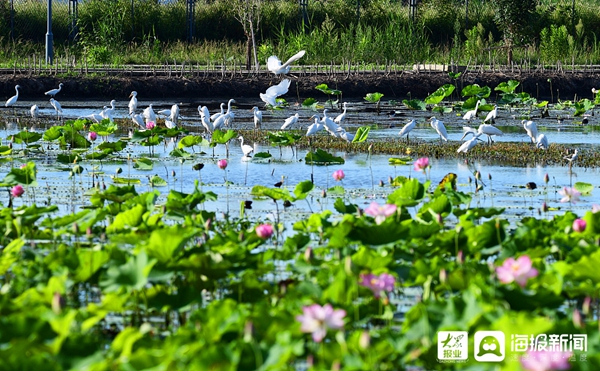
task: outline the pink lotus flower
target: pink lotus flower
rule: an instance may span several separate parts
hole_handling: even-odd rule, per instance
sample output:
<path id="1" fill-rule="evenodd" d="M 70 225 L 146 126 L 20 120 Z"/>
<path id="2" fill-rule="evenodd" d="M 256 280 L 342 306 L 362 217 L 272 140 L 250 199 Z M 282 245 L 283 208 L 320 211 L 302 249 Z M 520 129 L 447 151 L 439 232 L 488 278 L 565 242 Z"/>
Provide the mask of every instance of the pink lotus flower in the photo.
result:
<path id="1" fill-rule="evenodd" d="M 429 159 L 426 157 L 422 157 L 424 158 L 420 158 L 414 162 L 414 170 L 418 171 L 422 171 L 425 172 L 425 171 L 429 166 Z"/>
<path id="2" fill-rule="evenodd" d="M 155 122 L 151 121 L 147 121 L 149 122 L 146 122 L 146 129 L 151 130 L 156 126 Z"/>
<path id="3" fill-rule="evenodd" d="M 222 159 L 218 161 L 217 164 L 220 169 L 225 170 L 228 164 L 227 160 L 226 159 Z"/>
<path id="4" fill-rule="evenodd" d="M 520 360 L 522 367 L 528 371 L 548 371 L 567 370 L 571 368 L 571 364 L 569 363 L 569 359 L 572 355 L 572 353 L 567 351 L 528 351 Z"/>
<path id="5" fill-rule="evenodd" d="M 262 225 L 258 225 L 255 229 L 257 235 L 262 239 L 266 239 L 270 238 L 273 234 L 274 230 L 273 231 L 273 226 L 269 224 L 260 224 Z"/>
<path id="6" fill-rule="evenodd" d="M 581 232 L 585 231 L 587 224 L 585 220 L 581 219 L 575 219 L 572 226 L 573 231 L 577 232 Z"/>
<path id="7" fill-rule="evenodd" d="M 563 189 L 558 192 L 563 198 L 559 201 L 562 203 L 570 202 L 572 203 L 576 203 L 581 195 L 581 193 L 574 188 L 571 188 L 563 187 Z"/>
<path id="8" fill-rule="evenodd" d="M 593 204 L 592 207 L 592 213 L 596 213 L 600 211 L 600 205 L 597 204 Z"/>
<path id="9" fill-rule="evenodd" d="M 91 141 L 95 141 L 97 138 L 97 133 L 95 132 L 89 132 L 88 135 L 88 139 Z"/>
<path id="10" fill-rule="evenodd" d="M 333 172 L 333 177 L 336 181 L 340 181 L 344 179 L 345 178 L 345 174 L 344 174 L 343 170 L 340 169 Z"/>
<path id="11" fill-rule="evenodd" d="M 367 274 L 360 274 L 360 285 L 368 288 L 372 290 L 375 297 L 378 298 L 380 297 L 382 292 L 389 292 L 393 291 L 395 283 L 395 277 L 387 273 L 383 273 L 378 276 L 371 273 Z"/>
<path id="12" fill-rule="evenodd" d="M 326 335 L 328 329 L 336 330 L 338 329 L 342 329 L 344 325 L 343 319 L 346 314 L 345 310 L 339 309 L 334 310 L 332 306 L 328 304 L 321 306 L 317 304 L 302 307 L 303 313 L 295 318 L 301 323 L 301 331 L 305 333 L 311 333 L 314 341 L 317 342 L 321 342 Z"/>
<path id="13" fill-rule="evenodd" d="M 24 188 L 20 185 L 16 185 L 11 189 L 11 193 L 13 197 L 21 197 L 24 193 Z"/>
<path id="14" fill-rule="evenodd" d="M 502 266 L 496 267 L 496 273 L 500 282 L 507 284 L 514 281 L 522 287 L 525 287 L 528 279 L 538 275 L 537 269 L 533 268 L 531 259 L 527 255 L 523 255 L 516 260 L 512 257 L 505 260 Z"/>
<path id="15" fill-rule="evenodd" d="M 397 206 L 393 204 L 380 205 L 376 202 L 373 202 L 364 210 L 365 214 L 369 215 L 375 218 L 375 221 L 378 225 L 384 222 L 386 218 L 394 214 L 397 210 Z"/>

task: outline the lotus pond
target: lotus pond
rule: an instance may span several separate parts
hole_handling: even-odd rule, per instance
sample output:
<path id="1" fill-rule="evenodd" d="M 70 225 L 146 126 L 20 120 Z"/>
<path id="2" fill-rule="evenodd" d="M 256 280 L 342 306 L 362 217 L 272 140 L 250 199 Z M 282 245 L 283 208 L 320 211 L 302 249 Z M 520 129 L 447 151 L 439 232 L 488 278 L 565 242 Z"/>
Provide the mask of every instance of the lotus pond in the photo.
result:
<path id="1" fill-rule="evenodd" d="M 427 103 L 436 113 L 414 109 L 412 101 L 379 103 L 354 101 L 349 104 L 348 131 L 364 133 L 353 144 L 321 134 L 308 141 L 300 130 L 276 134 L 284 119 L 299 110 L 304 128 L 309 124 L 314 102 L 266 112 L 261 130 L 253 130 L 250 108 L 258 102 L 238 100 L 235 120 L 229 128 L 204 136 L 197 113 L 197 102 L 182 102 L 179 129 L 155 128 L 128 132 L 129 120 L 95 123 L 77 118 L 97 111 L 103 102 L 62 102 L 65 117 L 58 121 L 44 102 L 21 102 L 22 108 L 37 103 L 43 117 L 33 121 L 17 108 L 18 120 L 7 110 L 0 170 L 4 173 L 0 231 L 0 369 L 5 370 L 151 370 L 285 370 L 436 370 L 440 369 L 473 370 L 596 370 L 600 368 L 599 297 L 600 280 L 598 172 L 594 166 L 597 135 L 592 104 L 579 115 L 574 102 L 501 104 L 496 125 L 506 133 L 490 145 L 481 143 L 466 154 L 456 154 L 464 123 L 456 102 Z M 477 362 L 476 331 L 500 331 L 507 336 L 502 362 Z M 459 352 L 441 354 L 439 331 L 468 331 L 465 360 Z M 520 122 L 531 117 L 552 142 L 547 150 L 534 149 Z M 528 339 L 540 335 L 571 337 L 559 347 L 519 346 L 514 336 Z M 445 121 L 451 141 L 441 143 L 427 120 L 433 113 Z M 255 158 L 244 158 L 236 138 L 240 134 L 254 145 Z M 396 137 L 401 127 L 414 117 L 419 122 L 409 139 Z M 571 339 L 585 334 L 585 347 Z M 576 148 L 580 157 L 571 163 L 567 160 Z M 126 117 L 126 104 L 121 104 L 117 116 Z M 99 136 L 92 142 L 90 130 Z"/>

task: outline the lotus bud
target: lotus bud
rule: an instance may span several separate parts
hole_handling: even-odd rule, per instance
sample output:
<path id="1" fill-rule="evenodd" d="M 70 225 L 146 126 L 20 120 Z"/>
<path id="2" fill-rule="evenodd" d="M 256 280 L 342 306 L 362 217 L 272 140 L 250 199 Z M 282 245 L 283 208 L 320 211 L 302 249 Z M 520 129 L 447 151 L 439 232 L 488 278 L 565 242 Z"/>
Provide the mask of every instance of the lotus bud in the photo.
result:
<path id="1" fill-rule="evenodd" d="M 549 209 L 547 203 L 545 202 L 542 203 L 542 208 L 541 208 L 544 213 L 547 213 Z"/>
<path id="2" fill-rule="evenodd" d="M 73 223 L 72 228 L 73 233 L 75 234 L 79 234 L 79 228 L 78 223 Z"/>
<path id="3" fill-rule="evenodd" d="M 304 253 L 304 259 L 306 262 L 310 262 L 314 256 L 313 253 L 311 246 L 307 247 Z"/>
<path id="4" fill-rule="evenodd" d="M 440 283 L 445 284 L 447 280 L 447 274 L 446 270 L 442 268 L 439 273 L 439 275 Z"/>
<path id="5" fill-rule="evenodd" d="M 327 197 L 327 194 L 326 190 L 322 190 L 321 195 L 322 199 L 323 198 Z"/>
<path id="6" fill-rule="evenodd" d="M 66 301 L 65 299 L 59 292 L 55 292 L 53 296 L 52 302 L 51 306 L 54 313 L 59 315 L 62 311 L 62 310 L 66 305 Z"/>
<path id="7" fill-rule="evenodd" d="M 488 178 L 491 182 L 492 178 L 492 177 L 490 173 L 488 173 Z"/>
<path id="8" fill-rule="evenodd" d="M 582 328 L 584 327 L 584 323 L 583 323 L 581 314 L 578 309 L 574 309 L 572 317 L 573 323 L 576 328 Z"/>
<path id="9" fill-rule="evenodd" d="M 176 177 L 176 173 L 175 170 L 172 170 L 172 177 Z"/>
<path id="10" fill-rule="evenodd" d="M 380 180 L 379 182 L 379 186 L 382 187 L 384 187 L 384 183 L 383 180 Z"/>
<path id="11" fill-rule="evenodd" d="M 464 254 L 462 250 L 459 250 L 457 254 L 457 263 L 462 265 L 464 262 Z"/>
<path id="12" fill-rule="evenodd" d="M 368 331 L 364 329 L 359 338 L 359 347 L 364 350 L 368 349 L 370 345 L 370 335 Z"/>
<path id="13" fill-rule="evenodd" d="M 247 321 L 245 324 L 244 329 L 244 342 L 248 343 L 252 341 L 253 337 L 254 327 L 252 322 L 251 321 Z"/>
<path id="14" fill-rule="evenodd" d="M 549 182 L 549 176 L 547 172 L 544 177 L 544 181 L 547 185 Z"/>
<path id="15" fill-rule="evenodd" d="M 590 313 L 591 297 L 587 296 L 583 299 L 582 310 L 583 314 L 587 315 Z"/>
<path id="16" fill-rule="evenodd" d="M 89 240 L 90 239 L 93 237 L 93 232 L 91 227 L 87 227 L 86 230 L 86 236 Z"/>

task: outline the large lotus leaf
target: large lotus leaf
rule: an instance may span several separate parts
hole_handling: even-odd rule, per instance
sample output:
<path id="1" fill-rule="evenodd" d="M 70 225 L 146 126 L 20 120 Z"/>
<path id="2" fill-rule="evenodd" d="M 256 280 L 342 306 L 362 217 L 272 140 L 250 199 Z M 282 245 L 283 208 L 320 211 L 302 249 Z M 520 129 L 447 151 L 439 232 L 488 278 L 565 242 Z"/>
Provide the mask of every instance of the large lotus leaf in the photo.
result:
<path id="1" fill-rule="evenodd" d="M 425 99 L 425 103 L 430 104 L 436 104 L 440 103 L 443 99 L 449 96 L 454 92 L 455 88 L 455 86 L 451 84 L 445 84 L 437 89 L 436 91 L 426 98 Z"/>
<path id="2" fill-rule="evenodd" d="M 487 86 L 482 87 L 477 84 L 473 84 L 467 86 L 462 89 L 461 95 L 464 97 L 468 97 L 487 98 L 489 97 L 491 93 L 491 89 Z"/>
<path id="3" fill-rule="evenodd" d="M 85 282 L 99 270 L 105 263 L 109 261 L 110 255 L 108 251 L 104 250 L 78 249 L 76 251 L 79 260 L 79 264 L 73 275 L 74 282 Z"/>
<path id="4" fill-rule="evenodd" d="M 274 200 L 284 200 L 293 201 L 294 199 L 290 194 L 288 190 L 286 189 L 275 188 L 271 188 L 259 185 L 257 185 L 252 188 L 251 193 L 253 196 L 264 197 L 268 197 Z"/>
<path id="5" fill-rule="evenodd" d="M 225 132 L 222 131 L 216 128 L 212 134 L 211 142 L 210 145 L 214 147 L 217 144 L 225 144 L 230 140 L 236 136 L 236 132 L 230 129 Z"/>
<path id="6" fill-rule="evenodd" d="M 107 292 L 117 292 L 121 290 L 141 290 L 147 284 L 149 274 L 156 260 L 149 261 L 146 252 L 142 251 L 137 256 L 130 256 L 125 264 L 119 266 L 115 265 L 110 266 L 103 276 L 100 282 L 100 286 Z"/>
<path id="7" fill-rule="evenodd" d="M 309 165 L 313 164 L 316 165 L 339 164 L 344 164 L 345 162 L 344 158 L 334 156 L 331 154 L 321 149 L 318 149 L 314 152 L 308 152 L 305 158 L 305 163 Z"/>
<path id="8" fill-rule="evenodd" d="M 406 180 L 401 187 L 396 190 L 388 196 L 388 202 L 395 205 L 399 206 L 416 206 L 425 195 L 425 186 L 419 182 L 416 178 Z"/>
<path id="9" fill-rule="evenodd" d="M 426 103 L 423 101 L 417 99 L 413 99 L 409 100 L 405 99 L 401 102 L 409 109 L 426 111 Z"/>
<path id="10" fill-rule="evenodd" d="M 499 84 L 498 85 L 494 90 L 497 91 L 501 91 L 505 93 L 513 93 L 520 83 L 519 81 L 515 80 L 510 80 L 507 82 L 503 82 Z"/>
<path id="11" fill-rule="evenodd" d="M 194 135 L 189 135 L 184 137 L 183 137 L 179 142 L 177 147 L 180 149 L 190 147 L 196 145 L 201 145 L 205 139 L 200 136 Z"/>
<path id="12" fill-rule="evenodd" d="M 9 136 L 8 140 L 12 141 L 17 144 L 24 143 L 28 144 L 33 143 L 37 141 L 42 138 L 42 134 L 36 133 L 38 132 L 24 130 L 16 134 Z"/>
<path id="13" fill-rule="evenodd" d="M 384 95 L 384 94 L 377 92 L 373 93 L 369 93 L 363 98 L 369 102 L 373 103 L 377 103 Z"/>
<path id="14" fill-rule="evenodd" d="M 37 186 L 36 175 L 37 174 L 35 162 L 29 162 L 21 168 L 12 168 L 2 181 L 2 185 L 9 186 L 20 184 L 23 185 L 28 185 Z"/>
<path id="15" fill-rule="evenodd" d="M 91 132 L 95 132 L 100 136 L 108 136 L 112 134 L 118 130 L 118 125 L 114 122 L 110 122 L 110 120 L 106 119 L 99 123 L 95 123 L 91 125 L 90 126 L 89 131 Z"/>
<path id="16" fill-rule="evenodd" d="M 370 131 L 370 127 L 366 126 L 363 126 L 358 128 L 353 140 L 352 139 L 352 143 L 360 143 L 365 141 L 368 137 L 368 135 Z"/>
<path id="17" fill-rule="evenodd" d="M 378 225 L 374 224 L 370 225 L 366 224 L 359 224 L 357 223 L 349 233 L 348 237 L 354 240 L 356 240 L 366 245 L 381 245 L 395 242 L 403 239 L 407 239 L 410 233 L 409 227 L 405 225 L 397 223 L 393 217 L 389 217 L 386 221 Z"/>
<path id="18" fill-rule="evenodd" d="M 179 225 L 174 225 L 174 226 L 153 230 L 145 247 L 145 249 L 151 258 L 156 258 L 161 263 L 167 263 L 173 259 L 177 251 L 182 250 L 185 245 L 194 237 L 201 232 L 195 228 L 184 228 Z"/>
<path id="19" fill-rule="evenodd" d="M 314 185 L 313 182 L 307 180 L 301 182 L 297 184 L 294 190 L 294 193 L 296 200 L 301 200 L 306 198 L 310 192 L 314 189 Z"/>

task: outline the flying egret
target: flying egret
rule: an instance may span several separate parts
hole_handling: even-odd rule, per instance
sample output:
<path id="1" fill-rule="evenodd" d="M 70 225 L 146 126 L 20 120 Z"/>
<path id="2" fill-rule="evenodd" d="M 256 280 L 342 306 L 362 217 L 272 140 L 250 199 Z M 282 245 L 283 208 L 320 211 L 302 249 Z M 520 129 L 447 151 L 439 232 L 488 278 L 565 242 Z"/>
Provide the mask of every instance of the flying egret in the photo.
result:
<path id="1" fill-rule="evenodd" d="M 137 109 L 138 102 L 137 98 L 137 94 L 139 94 L 135 91 L 132 91 L 129 96 L 131 99 L 128 105 L 129 111 L 129 115 L 134 114 Z"/>
<path id="2" fill-rule="evenodd" d="M 19 92 L 20 86 L 18 85 L 15 86 L 16 94 L 7 100 L 5 104 L 5 107 L 9 107 L 14 105 L 17 101 L 19 96 Z"/>
<path id="3" fill-rule="evenodd" d="M 260 129 L 262 124 L 262 113 L 259 109 L 258 107 L 254 106 L 252 109 L 253 114 L 253 118 L 254 124 L 255 129 Z"/>
<path id="4" fill-rule="evenodd" d="M 409 140 L 409 134 L 416 126 L 416 122 L 414 119 L 409 122 L 410 123 L 405 124 L 401 130 L 400 129 L 399 136 L 401 137 L 405 135 L 407 135 L 407 143 Z"/>
<path id="5" fill-rule="evenodd" d="M 339 125 L 341 125 L 345 122 L 347 115 L 347 102 L 344 102 L 343 105 L 343 112 L 337 116 L 334 120 L 335 123 Z"/>
<path id="6" fill-rule="evenodd" d="M 219 116 L 225 114 L 225 108 L 224 110 L 225 104 L 226 103 L 221 103 L 220 106 L 220 112 L 218 112 L 212 115 L 210 115 L 210 119 L 211 121 L 215 121 Z"/>
<path id="7" fill-rule="evenodd" d="M 57 89 L 53 89 L 46 92 L 44 94 L 52 97 L 53 98 L 61 91 L 63 84 L 64 83 L 59 83 L 59 87 Z"/>
<path id="8" fill-rule="evenodd" d="M 471 149 L 478 143 L 479 137 L 479 136 L 483 134 L 478 132 L 477 134 L 474 134 L 473 138 L 472 138 L 465 142 L 457 149 L 457 153 L 462 153 L 460 152 L 466 153 Z"/>
<path id="9" fill-rule="evenodd" d="M 133 123 L 138 125 L 141 129 L 146 129 L 146 127 L 144 121 L 144 117 L 141 115 L 143 114 L 130 113 L 131 118 Z"/>
<path id="10" fill-rule="evenodd" d="M 61 114 L 62 116 L 63 111 L 62 110 L 61 104 L 53 98 L 51 98 L 50 101 L 50 103 L 55 110 L 57 114 L 57 120 Z"/>
<path id="11" fill-rule="evenodd" d="M 436 131 L 440 136 L 440 142 L 443 138 L 444 141 L 448 141 L 448 134 L 444 125 L 442 121 L 439 120 L 432 116 L 430 124 Z"/>
<path id="12" fill-rule="evenodd" d="M 101 114 L 102 118 L 104 119 L 108 119 L 111 121 L 109 122 L 114 122 L 114 115 L 116 111 L 116 100 L 111 100 L 110 104 L 111 108 L 104 109 Z"/>
<path id="13" fill-rule="evenodd" d="M 281 130 L 284 130 L 292 125 L 296 124 L 299 120 L 299 113 L 295 113 L 295 114 L 289 117 L 285 120 L 283 125 L 281 126 Z"/>
<path id="14" fill-rule="evenodd" d="M 536 139 L 536 147 L 540 149 L 547 150 L 549 146 L 548 138 L 547 138 L 545 134 L 541 133 L 543 134 L 539 134 Z"/>
<path id="15" fill-rule="evenodd" d="M 495 119 L 497 118 L 497 105 L 494 105 L 494 109 L 493 109 L 489 112 L 484 120 L 484 123 L 488 121 L 491 121 L 492 124 L 495 123 Z"/>
<path id="16" fill-rule="evenodd" d="M 156 114 L 153 109 L 152 106 L 152 104 L 151 104 L 146 108 L 144 109 L 143 114 L 146 123 L 151 121 L 152 122 L 156 123 Z"/>
<path id="17" fill-rule="evenodd" d="M 250 152 L 251 154 L 254 150 L 255 149 L 251 146 L 246 144 L 244 144 L 244 138 L 241 136 L 237 137 L 240 141 L 241 150 L 242 150 L 244 157 L 250 157 Z"/>
<path id="18" fill-rule="evenodd" d="M 30 109 L 31 115 L 31 116 L 33 119 L 37 119 L 39 116 L 39 109 L 37 105 L 32 105 Z"/>
<path id="19" fill-rule="evenodd" d="M 480 100 L 478 100 L 476 104 L 475 109 L 468 111 L 467 111 L 463 117 L 463 119 L 469 121 L 477 117 L 477 112 L 480 104 Z"/>
<path id="20" fill-rule="evenodd" d="M 527 134 L 531 139 L 532 143 L 536 144 L 537 135 L 538 134 L 536 123 L 530 120 L 522 120 L 522 123 L 527 133 Z"/>
<path id="21" fill-rule="evenodd" d="M 280 60 L 277 56 L 270 56 L 267 60 L 267 69 L 277 75 L 280 74 L 284 75 L 290 72 L 290 68 L 292 63 L 304 56 L 306 52 L 302 49 L 301 51 L 289 58 L 286 62 L 282 64 Z"/>
<path id="22" fill-rule="evenodd" d="M 285 79 L 278 84 L 270 87 L 269 87 L 264 94 L 260 92 L 260 97 L 262 101 L 274 108 L 278 106 L 278 103 L 276 102 L 276 98 L 287 93 L 291 84 L 291 80 Z"/>

